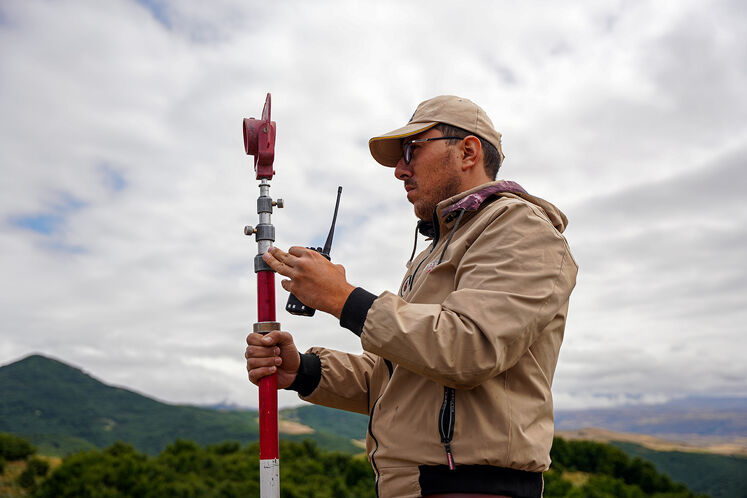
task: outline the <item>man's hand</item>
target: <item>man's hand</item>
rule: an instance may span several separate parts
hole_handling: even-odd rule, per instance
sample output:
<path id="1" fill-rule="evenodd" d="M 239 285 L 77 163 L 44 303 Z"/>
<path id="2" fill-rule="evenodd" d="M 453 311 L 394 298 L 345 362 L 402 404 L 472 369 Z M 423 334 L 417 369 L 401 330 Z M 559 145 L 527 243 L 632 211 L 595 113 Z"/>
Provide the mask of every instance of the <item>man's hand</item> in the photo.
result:
<path id="1" fill-rule="evenodd" d="M 263 256 L 264 261 L 278 273 L 289 278 L 280 282 L 283 288 L 293 294 L 305 305 L 333 315 L 339 319 L 343 307 L 349 295 L 356 288 L 346 281 L 345 270 L 342 265 L 333 264 L 318 252 L 301 247 L 295 246 L 289 249 L 288 253 L 274 247 L 270 248 Z"/>
<path id="2" fill-rule="evenodd" d="M 245 352 L 249 379 L 253 384 L 258 384 L 260 378 L 271 375 L 277 371 L 278 375 L 277 385 L 280 390 L 291 385 L 295 379 L 300 365 L 299 355 L 290 333 L 277 330 L 264 334 L 252 333 L 247 336 L 246 341 L 248 345 Z"/>

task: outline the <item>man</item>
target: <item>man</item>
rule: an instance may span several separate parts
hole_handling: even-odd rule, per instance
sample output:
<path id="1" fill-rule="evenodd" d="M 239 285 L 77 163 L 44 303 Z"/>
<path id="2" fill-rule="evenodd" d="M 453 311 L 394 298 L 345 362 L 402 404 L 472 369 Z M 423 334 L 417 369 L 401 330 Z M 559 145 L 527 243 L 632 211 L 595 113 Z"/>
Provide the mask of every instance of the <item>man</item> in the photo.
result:
<path id="1" fill-rule="evenodd" d="M 307 249 L 292 246 L 287 254 L 275 247 L 263 257 L 268 264 L 286 278 L 281 285 L 306 304 L 339 318 L 341 325 L 359 335 L 364 352 L 361 356 L 316 347 L 299 356 L 289 332 L 274 331 L 264 336 L 252 333 L 247 339 L 247 367 L 251 382 L 278 371 L 278 387 L 294 389 L 305 401 L 370 415 L 366 449 L 376 475 L 376 493 L 385 497 L 456 496 L 540 497 L 543 489 L 542 472 L 549 468 L 553 429 L 551 384 L 562 340 L 570 295 L 578 268 L 561 233 L 568 221 L 552 204 L 528 194 L 515 182 L 493 181 L 502 160 L 501 137 L 483 110 L 467 99 L 444 95 L 421 103 L 407 126 L 370 140 L 369 147 L 376 162 L 392 168 L 402 182 L 419 219 L 418 230 L 432 238 L 430 247 L 411 260 L 398 294 L 385 292 L 377 296 L 346 281 L 344 268 Z"/>

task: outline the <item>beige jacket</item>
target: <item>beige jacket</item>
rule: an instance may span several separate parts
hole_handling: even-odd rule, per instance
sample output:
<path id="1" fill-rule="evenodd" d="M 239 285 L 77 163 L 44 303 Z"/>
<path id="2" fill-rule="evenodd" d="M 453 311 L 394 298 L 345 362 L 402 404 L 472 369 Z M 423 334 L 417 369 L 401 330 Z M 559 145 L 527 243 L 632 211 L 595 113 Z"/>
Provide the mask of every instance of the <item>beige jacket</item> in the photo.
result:
<path id="1" fill-rule="evenodd" d="M 569 299 L 578 270 L 562 232 L 568 221 L 552 204 L 527 194 L 516 183 L 503 181 L 487 184 L 438 203 L 434 217 L 436 232 L 430 246 L 411 262 L 398 294 L 385 292 L 377 297 L 364 291 L 351 294 L 340 322 L 358 313 L 362 327 L 360 336 L 364 354 L 356 355 L 317 347 L 310 350 L 321 370 L 305 401 L 370 415 L 366 448 L 377 477 L 377 494 L 387 497 L 415 497 L 434 492 L 477 492 L 539 497 L 542 492 L 542 472 L 549 468 L 553 429 L 553 407 L 551 385 L 563 336 Z"/>

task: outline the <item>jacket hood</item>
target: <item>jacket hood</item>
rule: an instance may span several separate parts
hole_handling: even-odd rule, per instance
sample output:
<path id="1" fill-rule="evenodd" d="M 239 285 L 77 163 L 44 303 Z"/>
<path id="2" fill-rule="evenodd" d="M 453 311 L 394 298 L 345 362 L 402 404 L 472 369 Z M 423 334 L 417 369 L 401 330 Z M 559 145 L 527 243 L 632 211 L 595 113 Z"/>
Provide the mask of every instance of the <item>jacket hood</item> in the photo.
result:
<path id="1" fill-rule="evenodd" d="M 443 201 L 436 206 L 436 211 L 439 219 L 444 219 L 450 214 L 458 210 L 471 211 L 476 211 L 487 201 L 495 196 L 513 197 L 522 199 L 542 209 L 555 228 L 562 233 L 568 225 L 568 220 L 564 213 L 551 203 L 541 198 L 531 195 L 516 182 L 504 180 L 500 180 L 473 188 Z"/>

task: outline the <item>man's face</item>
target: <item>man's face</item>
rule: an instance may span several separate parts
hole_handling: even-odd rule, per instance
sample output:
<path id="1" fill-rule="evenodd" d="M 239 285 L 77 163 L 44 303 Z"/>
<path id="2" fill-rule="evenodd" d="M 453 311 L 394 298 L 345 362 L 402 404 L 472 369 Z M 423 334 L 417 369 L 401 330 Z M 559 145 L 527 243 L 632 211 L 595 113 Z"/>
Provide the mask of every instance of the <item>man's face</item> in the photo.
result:
<path id="1" fill-rule="evenodd" d="M 405 164 L 404 158 L 400 159 L 395 168 L 395 176 L 404 182 L 408 200 L 413 204 L 416 216 L 423 220 L 430 220 L 433 214 L 433 210 L 439 202 L 460 192 L 461 179 L 455 157 L 456 148 L 448 144 L 449 140 L 437 140 L 412 145 L 412 157 L 409 164 Z M 433 128 L 420 134 L 408 137 L 403 141 L 403 145 L 412 140 L 442 136 L 441 132 Z"/>

